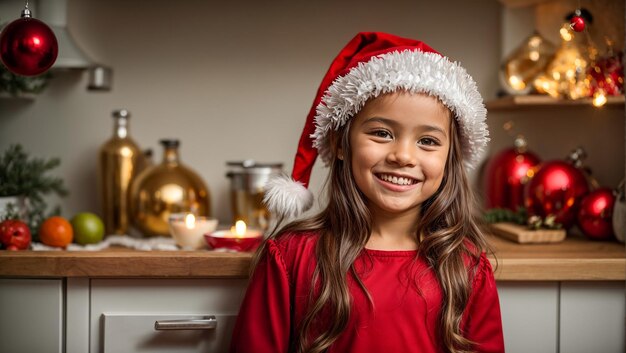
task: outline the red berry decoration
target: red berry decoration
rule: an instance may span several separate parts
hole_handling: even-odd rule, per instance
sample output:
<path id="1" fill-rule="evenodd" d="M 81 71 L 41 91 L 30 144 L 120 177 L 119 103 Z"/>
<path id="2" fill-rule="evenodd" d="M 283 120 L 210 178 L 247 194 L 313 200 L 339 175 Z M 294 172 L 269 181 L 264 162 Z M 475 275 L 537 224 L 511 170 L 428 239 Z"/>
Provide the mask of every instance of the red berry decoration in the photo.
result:
<path id="1" fill-rule="evenodd" d="M 613 210 L 615 202 L 615 197 L 612 190 L 608 188 L 601 188 L 591 192 L 582 199 L 577 214 L 577 219 L 578 225 L 582 232 L 589 238 L 597 240 L 605 240 L 612 239 L 614 236 L 612 221 Z"/>
<path id="2" fill-rule="evenodd" d="M 543 164 L 528 184 L 525 190 L 525 204 L 530 215 L 536 215 L 544 218 L 550 215 L 555 215 L 555 222 L 563 225 L 564 229 L 570 228 L 576 222 L 576 211 L 579 203 L 583 196 L 587 193 L 589 188 L 587 180 L 583 172 L 572 165 L 564 161 L 557 160 Z"/>
<path id="3" fill-rule="evenodd" d="M 43 22 L 34 18 L 30 17 L 30 12 L 26 8 L 22 13 L 22 17 L 10 23 L 5 27 L 0 35 L 0 59 L 7 69 L 15 74 L 26 76 L 35 76 L 43 73 L 51 67 L 56 60 L 58 52 L 58 45 L 57 40 L 52 30 Z"/>
<path id="4" fill-rule="evenodd" d="M 578 32 L 582 32 L 585 28 L 585 20 L 580 16 L 575 16 L 571 18 L 570 22 L 570 26 L 574 31 Z"/>

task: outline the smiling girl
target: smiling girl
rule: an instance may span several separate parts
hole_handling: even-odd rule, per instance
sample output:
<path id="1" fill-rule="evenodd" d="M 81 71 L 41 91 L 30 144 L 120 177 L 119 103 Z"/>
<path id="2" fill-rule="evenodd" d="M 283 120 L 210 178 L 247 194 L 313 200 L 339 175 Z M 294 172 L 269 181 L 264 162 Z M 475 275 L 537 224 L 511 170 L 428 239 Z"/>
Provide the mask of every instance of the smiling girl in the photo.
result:
<path id="1" fill-rule="evenodd" d="M 501 352 L 504 348 L 499 303 L 491 266 L 485 255 L 487 245 L 480 228 L 466 169 L 475 166 L 488 141 L 485 109 L 475 83 L 465 70 L 421 42 L 382 33 L 359 33 L 335 58 L 319 89 L 300 140 L 292 177 L 272 180 L 266 194 L 267 205 L 280 217 L 295 217 L 312 205 L 312 196 L 306 188 L 314 161 L 318 155 L 329 165 L 328 206 L 312 218 L 293 221 L 269 237 L 256 254 L 254 269 L 233 335 L 231 350 L 237 352 Z"/>

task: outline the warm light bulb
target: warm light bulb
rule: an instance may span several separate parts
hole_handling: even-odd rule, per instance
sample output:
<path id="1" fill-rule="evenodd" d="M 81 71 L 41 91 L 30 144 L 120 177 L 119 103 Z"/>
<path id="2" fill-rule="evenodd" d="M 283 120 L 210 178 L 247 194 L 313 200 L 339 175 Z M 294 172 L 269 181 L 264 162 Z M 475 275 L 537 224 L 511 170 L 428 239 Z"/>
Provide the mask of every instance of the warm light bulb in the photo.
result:
<path id="1" fill-rule="evenodd" d="M 572 35 L 571 30 L 569 25 L 565 24 L 559 31 L 559 32 L 561 36 L 564 41 L 568 41 L 572 40 L 573 36 Z"/>
<path id="2" fill-rule="evenodd" d="M 538 61 L 540 57 L 540 55 L 538 51 L 536 50 L 534 50 L 529 52 L 529 59 L 532 61 Z"/>
<path id="3" fill-rule="evenodd" d="M 593 105 L 596 107 L 602 107 L 607 101 L 606 95 L 602 91 L 598 91 L 594 94 L 593 101 Z"/>
<path id="4" fill-rule="evenodd" d="M 195 227 L 195 216 L 192 214 L 187 214 L 185 218 L 185 224 L 187 228 L 187 229 L 191 229 Z"/>
<path id="5" fill-rule="evenodd" d="M 523 80 L 519 77 L 515 75 L 513 75 L 509 77 L 509 82 L 510 86 L 516 90 L 523 90 L 526 86 L 526 85 Z"/>

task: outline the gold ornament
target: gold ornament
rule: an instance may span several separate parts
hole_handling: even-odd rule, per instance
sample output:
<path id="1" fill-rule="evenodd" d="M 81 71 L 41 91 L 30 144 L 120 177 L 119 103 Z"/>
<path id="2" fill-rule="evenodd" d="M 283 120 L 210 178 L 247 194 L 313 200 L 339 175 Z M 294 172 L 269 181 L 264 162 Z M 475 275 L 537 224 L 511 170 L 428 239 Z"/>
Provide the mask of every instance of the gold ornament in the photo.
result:
<path id="1" fill-rule="evenodd" d="M 553 57 L 555 50 L 555 46 L 535 31 L 535 32 L 524 40 L 521 45 L 506 58 L 500 69 L 500 78 L 506 91 L 510 94 L 528 94 L 532 88 L 533 80 L 542 72 Z"/>
<path id="2" fill-rule="evenodd" d="M 547 66 L 545 72 L 537 77 L 533 83 L 538 92 L 548 94 L 555 98 L 579 99 L 590 96 L 590 82 L 587 72 L 588 67 L 597 53 L 586 37 L 586 33 L 573 33 L 568 23 L 564 24 L 560 30 L 562 41 L 560 46 L 551 62 Z"/>
<path id="3" fill-rule="evenodd" d="M 180 162 L 178 150 L 179 140 L 161 140 L 164 150 L 163 162 L 159 165 L 154 166 L 141 172 L 133 182 L 131 188 L 131 211 L 134 226 L 143 234 L 147 236 L 164 235 L 169 235 L 168 221 L 171 215 L 182 213 L 191 213 L 198 217 L 210 217 L 211 212 L 209 191 L 201 177 Z"/>

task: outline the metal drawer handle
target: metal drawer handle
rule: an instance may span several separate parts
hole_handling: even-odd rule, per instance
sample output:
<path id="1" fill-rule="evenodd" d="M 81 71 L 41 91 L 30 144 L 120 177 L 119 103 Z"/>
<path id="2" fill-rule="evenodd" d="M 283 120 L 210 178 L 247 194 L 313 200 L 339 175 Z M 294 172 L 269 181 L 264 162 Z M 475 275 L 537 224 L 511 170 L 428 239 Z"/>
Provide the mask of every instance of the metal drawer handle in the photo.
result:
<path id="1" fill-rule="evenodd" d="M 217 320 L 215 316 L 206 316 L 201 319 L 179 320 L 156 320 L 154 326 L 155 330 L 215 330 L 217 327 Z"/>

